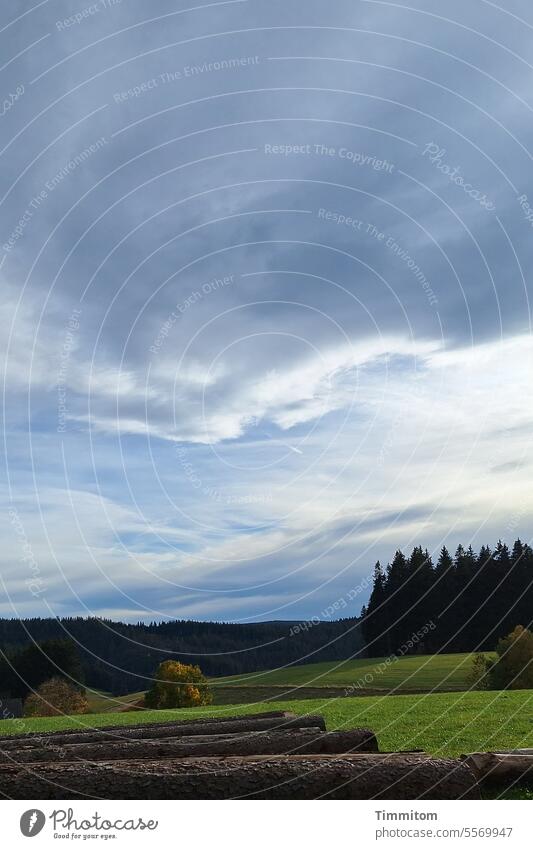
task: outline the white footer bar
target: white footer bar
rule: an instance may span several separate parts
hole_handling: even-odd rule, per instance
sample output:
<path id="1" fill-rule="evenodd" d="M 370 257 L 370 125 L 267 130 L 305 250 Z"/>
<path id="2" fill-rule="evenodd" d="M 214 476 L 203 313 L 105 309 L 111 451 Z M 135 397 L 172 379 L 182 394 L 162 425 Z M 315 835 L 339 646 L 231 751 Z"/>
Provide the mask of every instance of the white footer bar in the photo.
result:
<path id="1" fill-rule="evenodd" d="M 526 801 L 483 801 L 401 802 L 364 801 L 150 801 L 5 801 L 0 802 L 3 846 L 29 846 L 29 838 L 35 838 L 35 848 L 66 844 L 158 847 L 201 847 L 230 846 L 234 849 L 270 849 L 297 845 L 310 849 L 326 849 L 334 843 L 361 849 L 374 845 L 383 847 L 452 846 L 526 847 L 533 844 L 530 821 L 532 806 Z"/>

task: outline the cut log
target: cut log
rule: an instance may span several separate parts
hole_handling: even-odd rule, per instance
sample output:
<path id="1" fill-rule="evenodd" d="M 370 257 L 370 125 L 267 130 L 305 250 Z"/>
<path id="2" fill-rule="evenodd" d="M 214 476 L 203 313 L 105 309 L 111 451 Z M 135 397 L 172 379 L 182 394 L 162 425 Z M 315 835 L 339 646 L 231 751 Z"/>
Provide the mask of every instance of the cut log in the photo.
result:
<path id="1" fill-rule="evenodd" d="M 193 757 L 262 755 L 269 754 L 334 754 L 356 752 L 378 752 L 378 745 L 374 733 L 367 729 L 325 733 L 318 728 L 288 731 L 270 731 L 228 735 L 224 734 L 217 735 L 149 740 L 78 744 L 38 748 L 30 747 L 17 749 L 0 754 L 0 764 L 15 764 L 45 762 L 98 761 Z"/>
<path id="2" fill-rule="evenodd" d="M 50 746 L 59 746 L 72 743 L 98 743 L 108 741 L 119 741 L 149 739 L 160 739 L 172 737 L 225 734 L 255 731 L 286 730 L 304 728 L 319 728 L 325 732 L 325 722 L 322 716 L 302 716 L 287 719 L 278 717 L 264 718 L 235 719 L 222 723 L 208 721 L 202 722 L 166 723 L 161 725 L 123 726 L 113 730 L 95 730 L 66 735 L 59 733 L 44 739 L 38 736 L 0 742 L 0 751 L 9 752 L 18 748 Z"/>
<path id="3" fill-rule="evenodd" d="M 0 768 L 0 792 L 6 797 L 16 799 L 72 799 L 76 798 L 119 799 L 318 799 L 480 799 L 480 794 L 474 773 L 465 761 L 432 758 L 416 755 L 367 755 L 340 756 L 314 755 L 235 758 L 211 758 L 89 764 L 39 764 L 37 769 L 6 767 Z"/>
<path id="4" fill-rule="evenodd" d="M 239 715 L 227 715 L 204 717 L 196 719 L 177 719 L 159 723 L 151 722 L 128 724 L 111 724 L 94 728 L 90 723 L 90 714 L 82 715 L 78 719 L 80 727 L 55 731 L 21 733 L 0 737 L 0 746 L 5 742 L 21 740 L 46 739 L 62 736 L 69 736 L 82 733 L 103 732 L 120 732 L 125 728 L 135 728 L 140 729 L 147 728 L 166 727 L 171 724 L 176 727 L 184 726 L 191 727 L 208 722 L 214 724 L 238 721 L 253 721 L 261 719 L 294 719 L 298 717 L 294 712 L 278 710 Z"/>
<path id="5" fill-rule="evenodd" d="M 522 750 L 487 753 L 474 753 L 464 756 L 464 760 L 474 772 L 480 781 L 493 782 L 510 785 L 525 779 L 533 778 L 533 750 Z"/>
<path id="6" fill-rule="evenodd" d="M 495 752 L 489 754 L 510 754 L 529 755 L 533 757 L 533 748 L 518 748 L 514 749 L 500 749 Z"/>

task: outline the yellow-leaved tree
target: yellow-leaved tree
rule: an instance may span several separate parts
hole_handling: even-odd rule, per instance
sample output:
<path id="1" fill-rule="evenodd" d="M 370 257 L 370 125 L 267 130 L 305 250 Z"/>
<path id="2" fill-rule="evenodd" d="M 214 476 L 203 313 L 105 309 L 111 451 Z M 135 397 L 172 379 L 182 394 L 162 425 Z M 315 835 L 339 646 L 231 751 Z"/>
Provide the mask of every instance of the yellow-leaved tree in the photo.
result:
<path id="1" fill-rule="evenodd" d="M 24 709 L 24 715 L 28 717 L 35 716 L 48 717 L 46 716 L 67 715 L 84 713 L 88 712 L 88 704 L 85 692 L 75 687 L 60 677 L 55 677 L 41 684 L 37 690 L 26 698 Z"/>
<path id="2" fill-rule="evenodd" d="M 176 660 L 169 660 L 161 663 L 156 671 L 153 684 L 145 697 L 145 704 L 146 708 L 168 709 L 206 705 L 212 703 L 212 696 L 207 684 L 207 680 L 197 665 L 184 664 Z"/>

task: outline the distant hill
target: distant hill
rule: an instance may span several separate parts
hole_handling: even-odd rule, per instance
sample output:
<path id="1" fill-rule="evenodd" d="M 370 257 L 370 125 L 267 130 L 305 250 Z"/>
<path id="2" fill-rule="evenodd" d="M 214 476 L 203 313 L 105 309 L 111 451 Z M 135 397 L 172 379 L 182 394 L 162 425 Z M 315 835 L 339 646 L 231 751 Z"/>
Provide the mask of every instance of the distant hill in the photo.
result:
<path id="1" fill-rule="evenodd" d="M 177 658 L 189 663 L 198 663 L 208 676 L 230 676 L 295 664 L 345 659 L 363 655 L 363 642 L 359 620 L 354 618 L 331 621 L 303 623 L 277 621 L 242 625 L 215 622 L 175 621 L 147 624 L 129 624 L 94 618 L 79 618 L 52 619 L 0 619 L 0 647 L 7 656 L 32 641 L 40 643 L 48 639 L 69 638 L 77 645 L 86 685 L 116 694 L 122 694 L 146 689 L 157 665 L 163 660 Z"/>

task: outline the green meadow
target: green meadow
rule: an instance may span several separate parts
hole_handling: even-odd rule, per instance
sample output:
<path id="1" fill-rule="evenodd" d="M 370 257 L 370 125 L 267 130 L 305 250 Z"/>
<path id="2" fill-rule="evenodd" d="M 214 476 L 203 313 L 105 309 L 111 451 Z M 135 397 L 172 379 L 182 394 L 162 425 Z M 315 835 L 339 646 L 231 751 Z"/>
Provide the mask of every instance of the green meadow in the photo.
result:
<path id="1" fill-rule="evenodd" d="M 468 689 L 468 680 L 473 654 L 455 654 L 417 655 L 396 658 L 368 658 L 364 659 L 290 666 L 279 669 L 224 678 L 213 679 L 211 684 L 229 686 L 277 686 L 358 688 L 388 691 L 403 691 L 407 690 L 430 691 L 463 690 Z"/>
<path id="2" fill-rule="evenodd" d="M 236 715 L 274 709 L 292 710 L 299 715 L 318 713 L 325 717 L 328 729 L 347 729 L 366 725 L 375 730 L 382 751 L 419 748 L 434 754 L 454 756 L 472 751 L 519 747 L 533 747 L 533 690 L 514 691 L 440 693 L 409 695 L 393 695 L 280 701 L 276 702 L 234 705 L 215 705 L 208 708 L 183 709 L 174 711 L 153 711 L 114 713 L 98 713 L 79 716 L 8 720 L 0 722 L 0 734 L 6 735 L 23 732 L 40 732 L 70 728 L 99 727 L 110 725 L 127 725 L 142 722 L 160 722 L 214 716 L 218 714 Z"/>

